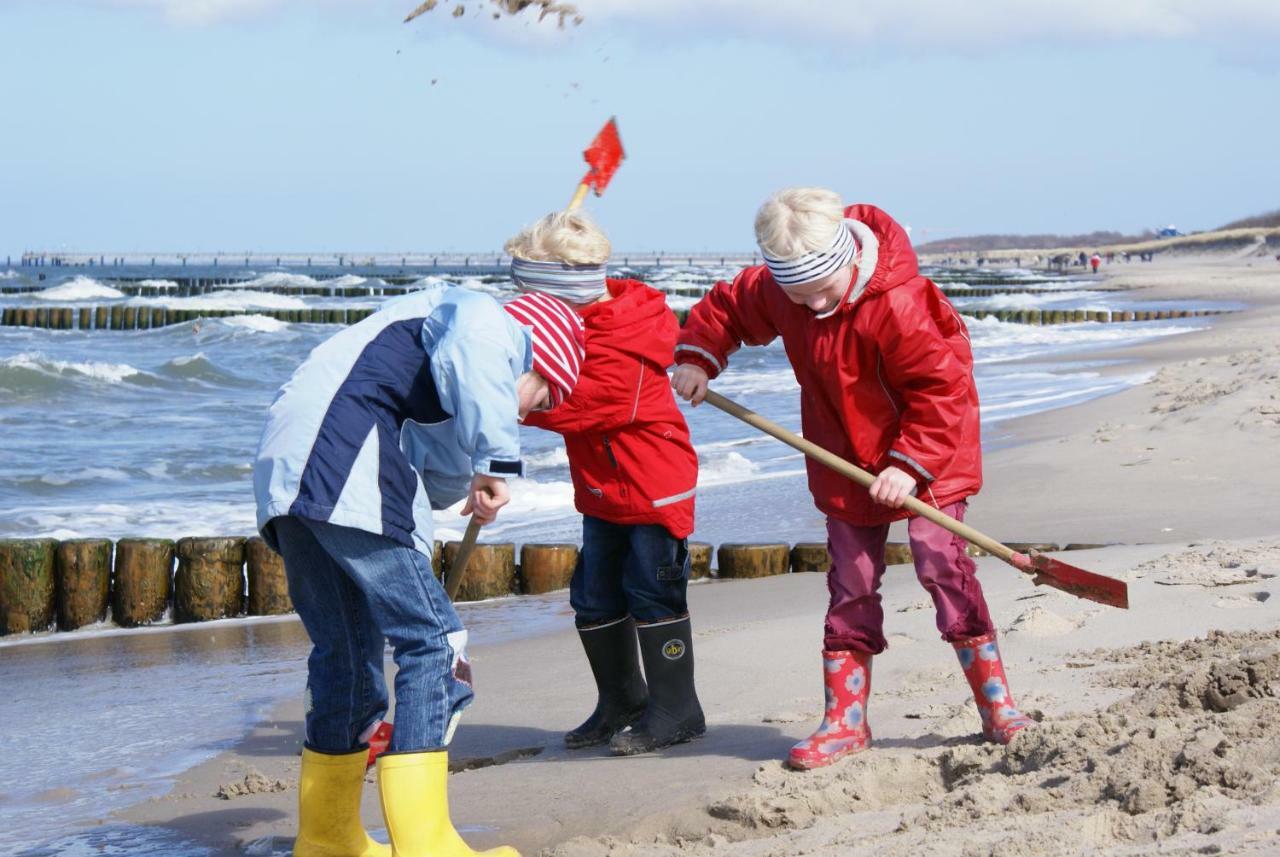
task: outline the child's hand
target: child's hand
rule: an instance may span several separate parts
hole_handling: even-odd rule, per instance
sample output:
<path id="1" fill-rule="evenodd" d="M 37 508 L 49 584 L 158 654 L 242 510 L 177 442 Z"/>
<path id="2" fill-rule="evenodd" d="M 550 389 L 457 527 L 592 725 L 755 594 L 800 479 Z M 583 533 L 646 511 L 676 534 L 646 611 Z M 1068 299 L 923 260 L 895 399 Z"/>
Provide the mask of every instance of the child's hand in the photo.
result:
<path id="1" fill-rule="evenodd" d="M 702 402 L 706 396 L 709 379 L 707 373 L 700 368 L 691 364 L 684 364 L 677 367 L 672 377 L 672 385 L 677 394 L 687 401 L 696 406 Z"/>
<path id="2" fill-rule="evenodd" d="M 462 516 L 473 515 L 482 526 L 491 523 L 495 520 L 499 510 L 509 502 L 510 498 L 509 490 L 505 478 L 477 474 L 473 476 L 466 503 L 460 513 Z"/>
<path id="3" fill-rule="evenodd" d="M 916 480 L 905 472 L 891 465 L 881 472 L 869 488 L 871 496 L 876 502 L 893 508 L 899 508 L 904 504 L 907 497 L 913 495 L 917 486 Z"/>

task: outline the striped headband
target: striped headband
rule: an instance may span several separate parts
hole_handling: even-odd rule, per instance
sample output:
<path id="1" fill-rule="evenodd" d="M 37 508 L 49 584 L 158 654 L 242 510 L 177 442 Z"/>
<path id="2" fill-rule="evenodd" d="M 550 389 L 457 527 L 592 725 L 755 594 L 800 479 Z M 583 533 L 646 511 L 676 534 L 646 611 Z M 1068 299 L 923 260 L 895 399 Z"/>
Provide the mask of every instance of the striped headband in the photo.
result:
<path id="1" fill-rule="evenodd" d="M 603 297 L 606 292 L 606 264 L 592 265 L 573 265 L 557 262 L 533 261 L 513 257 L 511 267 L 512 279 L 520 290 L 528 292 L 542 292 L 564 300 L 580 303 L 587 303 Z"/>
<path id="2" fill-rule="evenodd" d="M 584 333 L 582 321 L 576 312 L 562 301 L 544 294 L 533 293 L 521 296 L 503 305 L 503 309 L 521 325 L 530 329 L 533 355 L 532 362 L 534 370 L 549 382 L 550 404 L 553 408 L 569 397 L 577 383 L 584 354 Z"/>
<path id="3" fill-rule="evenodd" d="M 857 250 L 857 244 L 843 219 L 838 225 L 836 233 L 827 249 L 808 252 L 796 258 L 784 260 L 762 253 L 765 263 L 777 284 L 783 287 L 798 285 L 822 279 L 849 263 Z"/>

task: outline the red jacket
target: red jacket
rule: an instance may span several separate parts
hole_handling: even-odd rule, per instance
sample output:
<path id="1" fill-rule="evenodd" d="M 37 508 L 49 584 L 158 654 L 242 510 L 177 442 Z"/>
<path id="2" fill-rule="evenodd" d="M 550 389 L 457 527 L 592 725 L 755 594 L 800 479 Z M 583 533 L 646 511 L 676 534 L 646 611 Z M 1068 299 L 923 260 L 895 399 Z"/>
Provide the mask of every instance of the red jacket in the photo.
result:
<path id="1" fill-rule="evenodd" d="M 917 477 L 919 498 L 942 507 L 976 493 L 981 487 L 979 408 L 968 332 L 958 313 L 934 283 L 919 275 L 917 258 L 903 229 L 884 212 L 867 204 L 846 208 L 846 217 L 860 222 L 863 269 L 854 284 L 870 276 L 833 315 L 820 320 L 810 309 L 790 301 L 763 265 L 745 269 L 729 284 L 720 282 L 693 308 L 680 337 L 676 361 L 700 366 L 713 378 L 726 368 L 728 357 L 742 345 L 765 345 L 780 335 L 801 389 L 801 414 L 804 437 L 875 474 L 892 465 Z M 880 525 L 909 515 L 874 502 L 866 489 L 813 461 L 807 461 L 809 485 L 818 508 L 827 515 L 860 526 Z"/>
<path id="2" fill-rule="evenodd" d="M 608 286 L 612 299 L 582 309 L 587 349 L 577 385 L 569 399 L 551 411 L 530 413 L 524 423 L 563 434 L 575 490 L 575 506 L 581 513 L 619 524 L 662 524 L 675 538 L 686 538 L 694 529 L 694 496 L 699 466 L 684 418 L 676 404 L 666 371 L 672 363 L 679 326 L 662 293 L 638 281 L 609 279 Z"/>

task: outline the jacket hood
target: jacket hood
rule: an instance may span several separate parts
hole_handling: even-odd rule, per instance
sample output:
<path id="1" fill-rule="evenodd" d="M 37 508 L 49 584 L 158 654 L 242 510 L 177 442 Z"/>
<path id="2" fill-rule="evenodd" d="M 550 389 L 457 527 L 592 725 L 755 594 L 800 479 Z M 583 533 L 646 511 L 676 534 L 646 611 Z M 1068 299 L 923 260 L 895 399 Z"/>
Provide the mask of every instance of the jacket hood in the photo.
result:
<path id="1" fill-rule="evenodd" d="M 582 313 L 584 320 L 590 320 L 586 326 L 588 339 L 595 333 L 607 334 L 613 347 L 664 366 L 670 363 L 673 342 L 667 336 L 654 336 L 655 325 L 671 312 L 662 293 L 637 280 L 609 278 L 606 284 L 613 299 L 588 306 Z M 675 326 L 674 316 L 670 319 Z"/>
<path id="2" fill-rule="evenodd" d="M 853 288 L 845 303 L 836 312 L 846 311 L 864 298 L 879 294 L 913 279 L 919 275 L 918 259 L 904 228 L 884 211 L 872 205 L 856 204 L 845 208 L 845 218 L 860 247 L 860 262 Z"/>

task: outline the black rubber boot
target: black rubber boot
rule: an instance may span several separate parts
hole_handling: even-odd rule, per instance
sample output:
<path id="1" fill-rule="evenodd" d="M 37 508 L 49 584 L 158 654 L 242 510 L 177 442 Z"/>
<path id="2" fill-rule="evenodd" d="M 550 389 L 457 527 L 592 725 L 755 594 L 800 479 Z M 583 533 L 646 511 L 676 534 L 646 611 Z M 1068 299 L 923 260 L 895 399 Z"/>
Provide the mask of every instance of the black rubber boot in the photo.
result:
<path id="1" fill-rule="evenodd" d="M 598 698 L 596 708 L 586 721 L 565 735 L 565 744 L 570 750 L 608 743 L 617 732 L 637 721 L 646 708 L 647 692 L 640 670 L 634 621 L 628 618 L 598 628 L 580 629 L 579 634 L 597 686 Z"/>
<path id="2" fill-rule="evenodd" d="M 615 755 L 631 755 L 648 752 L 701 737 L 706 731 L 705 719 L 695 691 L 691 622 L 686 618 L 678 621 L 638 627 L 637 631 L 649 689 L 649 701 L 643 715 L 635 725 L 615 735 L 609 744 Z"/>

